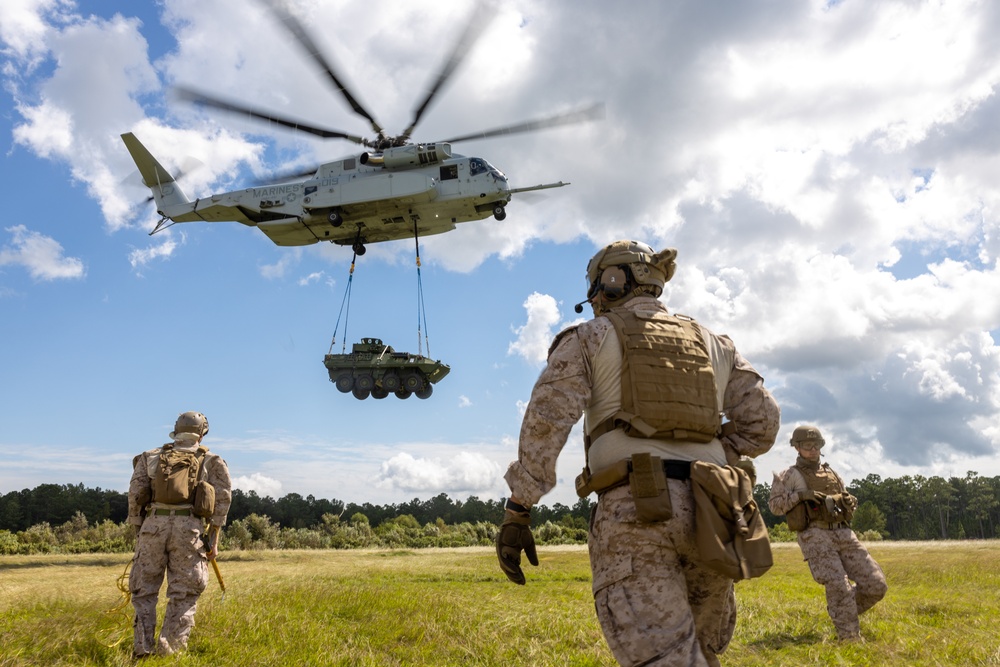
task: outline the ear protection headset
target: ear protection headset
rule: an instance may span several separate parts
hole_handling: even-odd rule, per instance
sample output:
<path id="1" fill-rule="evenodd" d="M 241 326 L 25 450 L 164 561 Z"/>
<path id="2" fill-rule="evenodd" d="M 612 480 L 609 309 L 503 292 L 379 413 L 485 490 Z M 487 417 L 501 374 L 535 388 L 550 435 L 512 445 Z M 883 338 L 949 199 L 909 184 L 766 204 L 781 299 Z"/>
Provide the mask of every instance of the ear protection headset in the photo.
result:
<path id="1" fill-rule="evenodd" d="M 605 298 L 612 301 L 619 299 L 625 295 L 628 290 L 629 276 L 628 267 L 625 265 L 606 267 L 599 278 L 597 289 L 601 290 Z"/>

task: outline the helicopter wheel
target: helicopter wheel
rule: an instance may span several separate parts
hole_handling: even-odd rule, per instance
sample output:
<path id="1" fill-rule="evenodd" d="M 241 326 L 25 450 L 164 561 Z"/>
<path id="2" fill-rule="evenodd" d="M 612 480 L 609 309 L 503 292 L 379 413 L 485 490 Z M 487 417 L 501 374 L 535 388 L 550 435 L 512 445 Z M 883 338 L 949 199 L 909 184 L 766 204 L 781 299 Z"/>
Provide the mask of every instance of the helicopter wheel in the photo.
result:
<path id="1" fill-rule="evenodd" d="M 433 392 L 433 385 L 428 383 L 425 387 L 414 393 L 418 398 L 423 399 L 429 398 Z"/>
<path id="2" fill-rule="evenodd" d="M 355 398 L 359 400 L 363 400 L 367 398 L 370 394 L 370 390 L 363 390 L 356 386 L 351 390 Z"/>
<path id="3" fill-rule="evenodd" d="M 382 377 L 381 384 L 388 392 L 396 392 L 401 386 L 401 381 L 398 375 L 394 373 L 387 373 Z"/>
<path id="4" fill-rule="evenodd" d="M 367 392 L 371 392 L 375 386 L 374 378 L 368 373 L 357 376 L 355 383 L 355 388 Z"/>
<path id="5" fill-rule="evenodd" d="M 408 390 L 401 388 L 394 392 L 397 398 L 403 400 L 408 398 L 411 396 L 412 392 Z"/>
<path id="6" fill-rule="evenodd" d="M 375 386 L 371 391 L 371 396 L 376 399 L 383 399 L 387 397 L 389 392 L 383 387 Z"/>
<path id="7" fill-rule="evenodd" d="M 337 211 L 331 211 L 328 215 L 328 220 L 331 225 L 336 228 L 341 226 L 343 222 L 343 218 L 341 214 Z"/>
<path id="8" fill-rule="evenodd" d="M 496 205 L 493 209 L 493 215 L 496 220 L 501 221 L 506 218 L 506 214 L 505 207 L 501 205 Z"/>
<path id="9" fill-rule="evenodd" d="M 352 248 L 355 253 L 360 256 L 366 254 L 366 248 L 363 244 L 359 243 L 354 243 Z"/>
<path id="10" fill-rule="evenodd" d="M 347 393 L 351 391 L 354 385 L 354 379 L 350 372 L 344 372 L 337 376 L 335 383 L 336 388 L 343 393 Z"/>

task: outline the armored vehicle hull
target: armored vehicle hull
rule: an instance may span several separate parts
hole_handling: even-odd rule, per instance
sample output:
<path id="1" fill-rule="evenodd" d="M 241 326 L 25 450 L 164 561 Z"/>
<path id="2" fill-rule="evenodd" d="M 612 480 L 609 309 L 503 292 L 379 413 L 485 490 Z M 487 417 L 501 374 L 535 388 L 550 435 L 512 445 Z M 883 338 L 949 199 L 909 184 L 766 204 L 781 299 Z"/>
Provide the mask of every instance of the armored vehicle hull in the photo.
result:
<path id="1" fill-rule="evenodd" d="M 360 343 L 354 343 L 351 354 L 328 354 L 323 358 L 331 380 L 342 393 L 352 393 L 359 401 L 371 396 L 378 399 L 394 394 L 402 400 L 413 394 L 424 400 L 432 394 L 433 386 L 450 372 L 450 366 L 423 356 L 402 352 L 397 352 L 377 338 L 363 338 Z"/>

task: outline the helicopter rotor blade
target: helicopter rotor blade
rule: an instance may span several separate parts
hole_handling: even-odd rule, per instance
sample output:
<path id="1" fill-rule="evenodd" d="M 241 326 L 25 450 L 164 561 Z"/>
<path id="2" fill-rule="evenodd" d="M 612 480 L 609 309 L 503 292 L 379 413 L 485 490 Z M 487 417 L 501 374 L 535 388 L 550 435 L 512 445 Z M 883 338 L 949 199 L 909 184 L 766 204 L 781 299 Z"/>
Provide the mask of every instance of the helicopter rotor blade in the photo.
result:
<path id="1" fill-rule="evenodd" d="M 319 49 L 301 24 L 289 10 L 274 0 L 261 0 L 275 15 L 330 79 L 338 93 L 346 100 L 355 113 L 363 117 L 369 121 L 372 128 L 381 138 L 385 138 L 385 131 L 366 108 L 353 96 L 346 84 L 344 84 L 329 61 L 323 56 Z"/>
<path id="2" fill-rule="evenodd" d="M 605 115 L 604 103 L 598 103 L 589 107 L 570 112 L 560 114 L 550 117 L 502 127 L 443 140 L 441 141 L 453 143 L 475 139 L 481 139 L 537 131 L 550 128 L 599 120 L 603 119 Z"/>
<path id="3" fill-rule="evenodd" d="M 494 6 L 483 2 L 478 2 L 469 19 L 463 32 L 460 36 L 441 69 L 436 80 L 429 88 L 423 100 L 415 109 L 413 118 L 410 124 L 398 138 L 403 142 L 407 141 L 429 105 L 467 56 L 495 16 L 497 11 Z"/>
<path id="4" fill-rule="evenodd" d="M 216 98 L 184 87 L 176 87 L 174 92 L 180 99 L 197 104 L 250 117 L 259 120 L 279 125 L 324 138 L 340 138 L 364 145 L 368 145 L 368 141 L 362 137 L 337 130 L 328 129 L 317 127 L 295 120 L 256 110 L 254 108 Z"/>
<path id="5" fill-rule="evenodd" d="M 278 173 L 271 175 L 266 178 L 258 179 L 252 182 L 252 185 L 259 187 L 274 184 L 279 184 L 294 180 L 305 179 L 315 175 L 320 167 L 314 166 L 299 169 L 295 169 Z"/>

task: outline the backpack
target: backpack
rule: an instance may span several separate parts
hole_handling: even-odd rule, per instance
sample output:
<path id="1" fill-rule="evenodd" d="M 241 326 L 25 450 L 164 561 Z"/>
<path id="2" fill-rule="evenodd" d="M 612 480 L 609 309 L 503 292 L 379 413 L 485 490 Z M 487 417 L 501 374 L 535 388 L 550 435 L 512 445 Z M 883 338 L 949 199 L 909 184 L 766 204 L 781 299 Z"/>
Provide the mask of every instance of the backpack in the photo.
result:
<path id="1" fill-rule="evenodd" d="M 192 505 L 194 515 L 203 518 L 211 517 L 214 511 L 215 501 L 215 488 L 205 480 L 204 462 L 207 457 L 208 447 L 199 446 L 195 451 L 178 451 L 172 443 L 164 445 L 161 449 L 156 470 L 152 480 L 152 494 L 154 502 L 172 505 Z"/>

